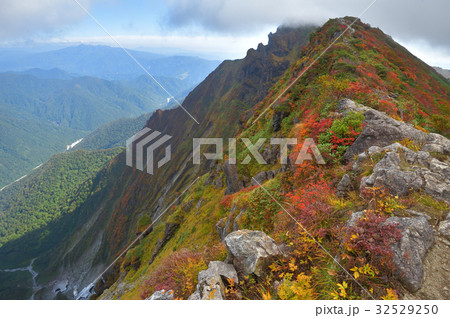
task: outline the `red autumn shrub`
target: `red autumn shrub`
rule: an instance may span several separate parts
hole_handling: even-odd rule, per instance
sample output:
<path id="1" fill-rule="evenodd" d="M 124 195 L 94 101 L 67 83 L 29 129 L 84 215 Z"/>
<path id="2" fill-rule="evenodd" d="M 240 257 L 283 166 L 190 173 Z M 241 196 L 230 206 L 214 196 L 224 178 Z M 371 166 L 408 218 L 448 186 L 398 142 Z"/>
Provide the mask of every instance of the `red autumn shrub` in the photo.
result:
<path id="1" fill-rule="evenodd" d="M 345 239 L 345 243 L 348 251 L 356 257 L 361 257 L 379 269 L 393 269 L 392 257 L 393 255 L 391 245 L 398 241 L 402 237 L 401 232 L 395 224 L 386 224 L 387 216 L 373 212 L 367 212 L 365 216 L 356 222 L 355 226 L 350 228 Z"/>
<path id="2" fill-rule="evenodd" d="M 148 297 L 158 290 L 173 290 L 176 298 L 186 298 L 194 292 L 197 284 L 197 276 L 200 271 L 207 268 L 207 264 L 201 253 L 194 252 L 184 249 L 183 250 L 175 252 L 164 260 L 155 270 L 150 277 L 142 286 L 141 298 L 144 299 Z"/>
<path id="3" fill-rule="evenodd" d="M 286 195 L 290 200 L 292 205 L 288 212 L 311 234 L 315 237 L 324 237 L 330 229 L 330 219 L 333 215 L 333 208 L 329 202 L 334 193 L 329 182 L 322 180 L 313 181 L 305 186 L 298 189 L 293 192 Z"/>

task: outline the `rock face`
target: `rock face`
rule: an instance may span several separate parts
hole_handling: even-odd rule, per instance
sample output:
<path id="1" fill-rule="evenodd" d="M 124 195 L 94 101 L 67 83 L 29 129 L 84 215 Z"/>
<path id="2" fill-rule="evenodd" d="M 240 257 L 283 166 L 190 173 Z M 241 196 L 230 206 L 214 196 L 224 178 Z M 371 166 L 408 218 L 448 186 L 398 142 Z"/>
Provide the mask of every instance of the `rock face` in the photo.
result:
<path id="1" fill-rule="evenodd" d="M 170 290 L 166 291 L 163 289 L 164 290 L 157 291 L 154 293 L 149 297 L 145 300 L 174 300 L 174 294 L 173 290 Z"/>
<path id="2" fill-rule="evenodd" d="M 390 223 L 396 223 L 401 230 L 403 235 L 399 242 L 392 248 L 394 255 L 394 262 L 397 268 L 397 274 L 399 279 L 410 292 L 416 292 L 422 285 L 424 273 L 422 261 L 427 251 L 432 245 L 434 242 L 433 230 L 425 218 L 421 217 L 415 218 L 407 218 L 391 217 L 385 222 Z"/>
<path id="3" fill-rule="evenodd" d="M 349 161 L 359 154 L 361 154 L 372 146 L 384 147 L 404 139 L 408 139 L 413 140 L 417 143 L 423 145 L 422 150 L 439 152 L 448 155 L 450 154 L 450 141 L 441 135 L 435 134 L 428 134 L 413 127 L 412 125 L 401 122 L 390 117 L 383 113 L 367 107 L 359 105 L 348 99 L 342 99 L 338 105 L 337 110 L 341 112 L 355 111 L 364 113 L 365 118 L 364 122 L 365 126 L 361 133 L 350 148 L 349 147 L 343 157 L 344 161 Z"/>
<path id="4" fill-rule="evenodd" d="M 264 274 L 264 268 L 270 261 L 274 257 L 282 254 L 281 250 L 276 244 L 274 240 L 264 233 L 259 231 L 241 230 L 230 233 L 225 239 L 225 244 L 232 262 L 240 274 L 244 275 L 254 274 L 261 278 Z"/>
<path id="5" fill-rule="evenodd" d="M 439 200 L 450 202 L 450 165 L 431 157 L 430 153 L 425 151 L 413 151 L 397 143 L 382 148 L 375 146 L 370 147 L 367 152 L 364 152 L 359 155 L 353 167 L 354 170 L 358 170 L 360 165 L 371 156 L 378 154 L 384 155 L 382 159 L 374 166 L 372 175 L 364 180 L 364 186 L 375 187 L 383 186 L 389 189 L 392 194 L 397 195 L 406 195 L 411 192 L 417 190 L 422 189 L 430 195 Z"/>
<path id="6" fill-rule="evenodd" d="M 239 178 L 237 170 L 236 165 L 229 164 L 228 161 L 224 163 L 223 168 L 224 173 L 226 180 L 226 185 L 227 187 L 225 191 L 225 195 L 231 194 L 235 193 L 240 190 L 239 183 Z"/>
<path id="7" fill-rule="evenodd" d="M 236 284 L 239 282 L 237 273 L 233 265 L 218 261 L 210 262 L 207 270 L 201 271 L 198 275 L 198 283 L 196 291 L 189 298 L 189 300 L 225 300 L 225 287 L 232 281 Z"/>
<path id="8" fill-rule="evenodd" d="M 287 111 L 285 111 L 275 110 L 273 114 L 272 123 L 272 127 L 274 132 L 276 132 L 280 130 L 281 126 L 281 124 L 284 118 L 288 117 L 290 113 Z"/>
<path id="9" fill-rule="evenodd" d="M 398 278 L 407 289 L 411 292 L 416 292 L 422 285 L 424 275 L 424 271 L 422 262 L 428 249 L 433 245 L 434 241 L 433 231 L 426 218 L 422 216 L 418 217 L 391 217 L 386 220 L 385 224 L 396 224 L 402 233 L 402 238 L 396 244 L 392 246 L 393 260 L 396 267 L 396 274 Z M 354 212 L 347 223 L 349 227 L 355 226 L 356 222 L 365 215 L 365 212 Z"/>

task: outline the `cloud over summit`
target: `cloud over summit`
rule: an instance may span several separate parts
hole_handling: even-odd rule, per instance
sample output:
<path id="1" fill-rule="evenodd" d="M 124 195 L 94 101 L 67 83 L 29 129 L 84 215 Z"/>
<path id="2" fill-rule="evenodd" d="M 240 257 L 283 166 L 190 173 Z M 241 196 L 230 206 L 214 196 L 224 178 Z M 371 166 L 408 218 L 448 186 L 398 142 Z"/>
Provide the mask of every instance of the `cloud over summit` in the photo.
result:
<path id="1" fill-rule="evenodd" d="M 245 33 L 257 30 L 261 27 L 286 23 L 305 23 L 322 24 L 330 18 L 346 16 L 358 16 L 373 0 L 356 1 L 351 0 L 248 0 L 166 0 L 169 11 L 169 22 L 175 27 L 181 27 L 189 25 L 196 25 L 212 31 L 228 33 L 241 32 Z M 380 27 L 387 33 L 395 37 L 406 41 L 413 40 L 425 40 L 433 45 L 444 46 L 450 50 L 450 38 L 447 33 L 450 28 L 450 21 L 448 17 L 450 10 L 450 1 L 446 0 L 378 0 L 373 5 L 362 17 L 362 21 Z"/>

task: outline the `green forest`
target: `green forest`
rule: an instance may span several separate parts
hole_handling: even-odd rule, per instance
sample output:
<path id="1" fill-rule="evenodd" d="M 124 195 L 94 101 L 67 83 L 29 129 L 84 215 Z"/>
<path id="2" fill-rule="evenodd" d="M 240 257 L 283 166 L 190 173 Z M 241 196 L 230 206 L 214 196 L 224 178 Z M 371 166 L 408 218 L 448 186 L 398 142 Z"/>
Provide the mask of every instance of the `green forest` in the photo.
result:
<path id="1" fill-rule="evenodd" d="M 0 192 L 0 246 L 10 241 L 18 239 L 28 232 L 42 228 L 54 220 L 71 212 L 86 199 L 90 192 L 94 177 L 110 160 L 120 152 L 121 148 L 95 151 L 78 150 L 53 156 L 50 160 L 41 167 L 37 169 L 28 177 Z"/>

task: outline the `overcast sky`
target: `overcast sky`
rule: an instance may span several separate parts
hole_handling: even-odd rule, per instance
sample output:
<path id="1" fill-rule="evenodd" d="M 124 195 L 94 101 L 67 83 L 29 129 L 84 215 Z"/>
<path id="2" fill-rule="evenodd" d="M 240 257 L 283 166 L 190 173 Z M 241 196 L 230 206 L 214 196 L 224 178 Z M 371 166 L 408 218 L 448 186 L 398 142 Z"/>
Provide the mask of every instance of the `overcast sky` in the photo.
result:
<path id="1" fill-rule="evenodd" d="M 104 32 L 80 7 L 76 1 L 87 8 L 92 15 L 123 45 L 132 48 L 145 48 L 149 49 L 164 48 L 177 52 L 202 52 L 204 56 L 227 58 L 236 58 L 243 57 L 249 47 L 256 47 L 259 42 L 267 43 L 267 33 L 275 31 L 279 24 L 301 24 L 314 23 L 320 25 L 330 18 L 344 16 L 359 16 L 374 0 L 155 0 L 151 1 L 133 0 L 0 0 L 0 46 L 18 47 L 48 44 L 73 44 L 77 43 L 114 45 L 114 43 Z M 385 33 L 389 34 L 415 54 L 429 64 L 450 68 L 450 17 L 450 0 L 377 0 L 362 17 L 362 21 L 381 28 Z"/>

